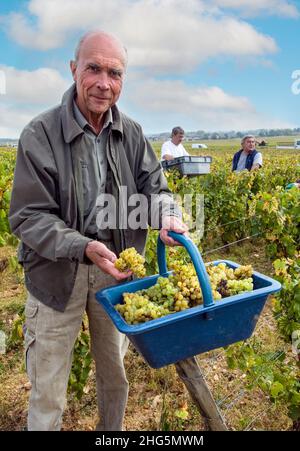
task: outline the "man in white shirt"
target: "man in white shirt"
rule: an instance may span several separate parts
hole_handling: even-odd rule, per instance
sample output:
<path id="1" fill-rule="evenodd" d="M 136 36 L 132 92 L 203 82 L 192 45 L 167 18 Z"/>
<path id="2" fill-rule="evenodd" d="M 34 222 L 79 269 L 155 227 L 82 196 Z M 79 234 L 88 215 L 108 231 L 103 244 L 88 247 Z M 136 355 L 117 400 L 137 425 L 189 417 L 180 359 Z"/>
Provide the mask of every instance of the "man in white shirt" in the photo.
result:
<path id="1" fill-rule="evenodd" d="M 255 149 L 256 143 L 255 136 L 251 135 L 247 135 L 243 137 L 241 142 L 242 148 L 234 155 L 232 165 L 232 171 L 239 172 L 246 169 L 250 171 L 261 168 L 262 166 L 262 154 Z"/>
<path id="2" fill-rule="evenodd" d="M 184 131 L 181 127 L 177 126 L 179 127 L 174 127 L 172 130 L 171 139 L 167 141 L 162 145 L 161 154 L 161 160 L 171 160 L 178 157 L 185 156 L 189 156 L 189 155 L 182 144 L 181 143 L 184 138 Z"/>

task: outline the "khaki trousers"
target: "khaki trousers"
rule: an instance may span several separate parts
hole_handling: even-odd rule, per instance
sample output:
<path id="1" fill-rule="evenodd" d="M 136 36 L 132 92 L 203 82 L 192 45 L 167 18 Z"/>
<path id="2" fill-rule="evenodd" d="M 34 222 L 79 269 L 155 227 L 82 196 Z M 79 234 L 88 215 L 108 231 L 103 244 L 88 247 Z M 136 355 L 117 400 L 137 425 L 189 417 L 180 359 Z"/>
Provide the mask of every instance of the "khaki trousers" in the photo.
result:
<path id="1" fill-rule="evenodd" d="M 28 430 L 38 430 L 55 431 L 61 428 L 62 416 L 66 400 L 67 385 L 72 362 L 73 347 L 80 329 L 85 309 L 88 315 L 91 340 L 91 351 L 96 364 L 96 378 L 98 407 L 100 419 L 95 430 L 107 431 L 112 430 L 122 430 L 122 425 L 128 394 L 128 383 L 124 369 L 123 360 L 128 347 L 128 340 L 126 336 L 119 333 L 103 309 L 95 298 L 95 292 L 102 288 L 116 283 L 112 277 L 105 274 L 94 265 L 79 265 L 73 293 L 64 312 L 58 312 L 44 305 L 29 293 L 25 309 L 26 321 L 25 346 L 27 372 L 32 385 L 29 407 L 28 420 Z"/>

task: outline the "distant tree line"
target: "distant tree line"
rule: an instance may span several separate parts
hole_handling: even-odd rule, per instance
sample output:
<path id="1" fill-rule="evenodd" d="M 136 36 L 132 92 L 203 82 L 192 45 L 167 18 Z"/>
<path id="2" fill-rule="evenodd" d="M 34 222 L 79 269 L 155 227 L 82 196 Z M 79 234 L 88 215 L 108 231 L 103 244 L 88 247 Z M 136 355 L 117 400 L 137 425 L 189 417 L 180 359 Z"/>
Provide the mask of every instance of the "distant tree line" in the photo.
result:
<path id="1" fill-rule="evenodd" d="M 246 134 L 252 134 L 258 137 L 288 136 L 294 136 L 300 134 L 300 127 L 296 128 L 274 129 L 259 129 L 253 130 L 235 131 L 235 130 L 224 132 L 222 131 L 208 132 L 201 130 L 195 131 L 185 132 L 186 139 L 197 139 L 201 140 L 218 139 L 227 139 L 242 138 Z M 151 139 L 162 140 L 166 139 L 170 136 L 170 132 L 164 132 L 147 136 Z"/>
<path id="2" fill-rule="evenodd" d="M 221 139 L 227 139 L 242 138 L 246 134 L 252 134 L 258 137 L 288 136 L 295 136 L 300 134 L 300 127 L 296 128 L 274 129 L 263 129 L 249 130 L 237 131 L 233 130 L 224 132 L 225 131 L 220 131 L 208 132 L 203 130 L 193 131 L 185 131 L 185 135 L 186 139 L 198 140 Z M 147 137 L 153 140 L 161 141 L 170 138 L 170 132 L 163 132 L 161 133 L 151 134 L 147 134 Z M 0 145 L 10 145 L 17 144 L 18 139 L 0 138 Z"/>

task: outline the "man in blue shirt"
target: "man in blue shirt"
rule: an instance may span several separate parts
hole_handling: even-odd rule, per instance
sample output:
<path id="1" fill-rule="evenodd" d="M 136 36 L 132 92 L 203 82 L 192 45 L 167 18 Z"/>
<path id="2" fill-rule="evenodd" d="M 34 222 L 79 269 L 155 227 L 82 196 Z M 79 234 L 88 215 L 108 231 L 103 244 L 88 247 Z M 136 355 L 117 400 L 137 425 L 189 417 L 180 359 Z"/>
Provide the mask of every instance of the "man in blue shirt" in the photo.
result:
<path id="1" fill-rule="evenodd" d="M 255 149 L 256 141 L 255 136 L 251 135 L 245 135 L 242 139 L 241 143 L 242 147 L 239 151 L 234 154 L 232 165 L 232 171 L 239 172 L 246 169 L 250 171 L 258 169 L 262 166 L 262 154 Z"/>

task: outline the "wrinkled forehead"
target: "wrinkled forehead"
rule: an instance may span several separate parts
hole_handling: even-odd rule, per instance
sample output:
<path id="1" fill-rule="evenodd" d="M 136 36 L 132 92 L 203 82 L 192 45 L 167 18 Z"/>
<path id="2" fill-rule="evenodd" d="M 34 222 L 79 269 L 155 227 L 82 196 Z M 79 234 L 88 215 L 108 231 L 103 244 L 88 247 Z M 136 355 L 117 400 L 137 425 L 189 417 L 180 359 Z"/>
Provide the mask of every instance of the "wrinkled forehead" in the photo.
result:
<path id="1" fill-rule="evenodd" d="M 88 37 L 87 37 L 81 45 L 78 57 L 78 61 L 87 60 L 105 60 L 117 63 L 124 67 L 126 66 L 126 60 L 127 58 L 125 50 L 121 43 L 117 40 L 109 36 L 101 35 L 93 35 Z"/>

